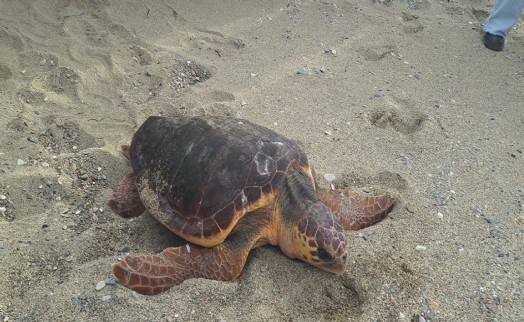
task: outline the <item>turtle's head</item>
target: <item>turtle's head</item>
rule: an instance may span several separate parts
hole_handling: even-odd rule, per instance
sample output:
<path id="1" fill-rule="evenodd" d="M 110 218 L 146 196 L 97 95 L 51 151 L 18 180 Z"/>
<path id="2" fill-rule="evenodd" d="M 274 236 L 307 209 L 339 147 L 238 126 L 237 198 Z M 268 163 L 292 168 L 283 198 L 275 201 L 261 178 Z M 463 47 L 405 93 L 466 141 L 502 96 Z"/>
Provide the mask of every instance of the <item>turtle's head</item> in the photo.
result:
<path id="1" fill-rule="evenodd" d="M 288 248 L 281 244 L 282 250 L 290 257 L 300 259 L 316 267 L 329 272 L 340 274 L 344 273 L 347 256 L 346 245 L 346 236 L 343 228 L 339 223 L 335 216 L 326 206 L 321 203 L 315 203 L 306 208 L 306 212 L 291 230 L 291 234 L 285 238 Z"/>

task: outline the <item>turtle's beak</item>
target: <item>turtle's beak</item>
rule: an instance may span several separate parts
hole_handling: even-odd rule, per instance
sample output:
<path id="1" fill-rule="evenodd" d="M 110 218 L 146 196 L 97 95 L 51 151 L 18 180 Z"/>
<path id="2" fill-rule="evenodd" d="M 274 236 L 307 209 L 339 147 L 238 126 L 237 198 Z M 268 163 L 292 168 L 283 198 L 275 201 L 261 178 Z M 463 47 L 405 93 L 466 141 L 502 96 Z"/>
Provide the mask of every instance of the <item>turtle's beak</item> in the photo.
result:
<path id="1" fill-rule="evenodd" d="M 347 255 L 345 254 L 339 258 L 335 258 L 332 262 L 321 262 L 314 266 L 316 266 L 321 269 L 325 271 L 339 275 L 343 275 L 346 270 L 346 261 Z"/>

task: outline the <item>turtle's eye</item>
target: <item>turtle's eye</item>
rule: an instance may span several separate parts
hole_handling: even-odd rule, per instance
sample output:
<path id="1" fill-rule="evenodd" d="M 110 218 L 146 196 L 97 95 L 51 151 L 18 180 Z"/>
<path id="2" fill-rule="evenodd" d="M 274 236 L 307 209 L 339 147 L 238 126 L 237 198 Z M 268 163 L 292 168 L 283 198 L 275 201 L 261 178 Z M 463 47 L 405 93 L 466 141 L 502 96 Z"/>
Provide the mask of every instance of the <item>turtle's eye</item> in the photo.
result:
<path id="1" fill-rule="evenodd" d="M 327 262 L 331 262 L 335 259 L 334 258 L 328 251 L 323 248 L 318 248 L 318 256 L 322 261 Z"/>

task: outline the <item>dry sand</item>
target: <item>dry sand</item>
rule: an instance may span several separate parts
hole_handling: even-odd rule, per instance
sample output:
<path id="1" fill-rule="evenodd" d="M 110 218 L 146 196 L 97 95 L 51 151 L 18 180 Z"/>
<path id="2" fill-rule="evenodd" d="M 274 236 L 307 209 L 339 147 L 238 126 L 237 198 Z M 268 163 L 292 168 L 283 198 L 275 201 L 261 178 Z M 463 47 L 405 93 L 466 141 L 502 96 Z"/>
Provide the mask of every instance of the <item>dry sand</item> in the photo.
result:
<path id="1" fill-rule="evenodd" d="M 371 1 L 188 1 L 41 1 L 19 0 L 0 2 L 0 210 L 0 321 L 425 321 L 515 321 L 524 319 L 524 128 L 524 22 L 520 22 L 511 33 L 505 50 L 499 54 L 485 49 L 480 40 L 481 23 L 494 0 L 444 1 L 415 0 Z M 347 273 L 338 277 L 285 257 L 277 248 L 263 247 L 253 251 L 240 279 L 232 283 L 193 279 L 159 296 L 134 296 L 130 290 L 118 285 L 95 290 L 96 283 L 111 277 L 110 265 L 125 253 L 154 253 L 180 242 L 147 214 L 131 222 L 117 217 L 106 206 L 111 187 L 131 168 L 119 150 L 147 116 L 156 115 L 224 115 L 245 118 L 270 127 L 299 142 L 315 164 L 321 184 L 325 173 L 335 173 L 337 185 L 365 191 L 389 190 L 400 202 L 387 220 L 358 234 L 348 232 L 350 257 Z"/>

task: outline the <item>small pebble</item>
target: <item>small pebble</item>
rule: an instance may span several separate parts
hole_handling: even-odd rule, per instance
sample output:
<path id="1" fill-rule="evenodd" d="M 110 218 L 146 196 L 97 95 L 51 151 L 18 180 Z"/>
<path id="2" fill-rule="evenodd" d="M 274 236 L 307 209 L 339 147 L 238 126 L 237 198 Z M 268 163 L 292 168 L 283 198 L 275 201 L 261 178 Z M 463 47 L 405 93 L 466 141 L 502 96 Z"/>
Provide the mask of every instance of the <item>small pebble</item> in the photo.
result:
<path id="1" fill-rule="evenodd" d="M 117 284 L 116 280 L 110 277 L 111 278 L 107 278 L 105 281 L 105 284 L 108 285 L 115 285 Z"/>
<path id="2" fill-rule="evenodd" d="M 41 163 L 42 167 L 46 167 L 45 168 L 49 167 L 49 163 L 45 162 L 43 162 Z"/>
<path id="3" fill-rule="evenodd" d="M 103 296 L 102 297 L 102 301 L 106 302 L 110 300 L 111 299 L 111 295 L 105 295 Z"/>
<path id="4" fill-rule="evenodd" d="M 106 282 L 104 281 L 99 281 L 96 285 L 95 289 L 98 291 L 102 289 L 106 286 Z"/>
<path id="5" fill-rule="evenodd" d="M 426 247 L 421 245 L 417 245 L 415 249 L 418 251 L 422 251 L 426 250 Z"/>
<path id="6" fill-rule="evenodd" d="M 21 166 L 25 164 L 26 164 L 24 160 L 20 159 L 17 160 L 17 165 L 20 166 Z"/>
<path id="7" fill-rule="evenodd" d="M 6 196 L 2 194 L 0 194 L 0 200 L 5 200 L 6 198 Z"/>
<path id="8" fill-rule="evenodd" d="M 296 73 L 299 75 L 306 75 L 307 73 L 306 69 L 304 67 L 300 67 L 297 71 Z"/>
<path id="9" fill-rule="evenodd" d="M 138 299 L 140 295 L 135 291 L 131 291 L 133 292 L 131 294 L 133 298 Z"/>
<path id="10" fill-rule="evenodd" d="M 359 233 L 359 236 L 365 240 L 366 241 L 370 240 L 369 239 L 369 236 L 365 233 Z"/>

